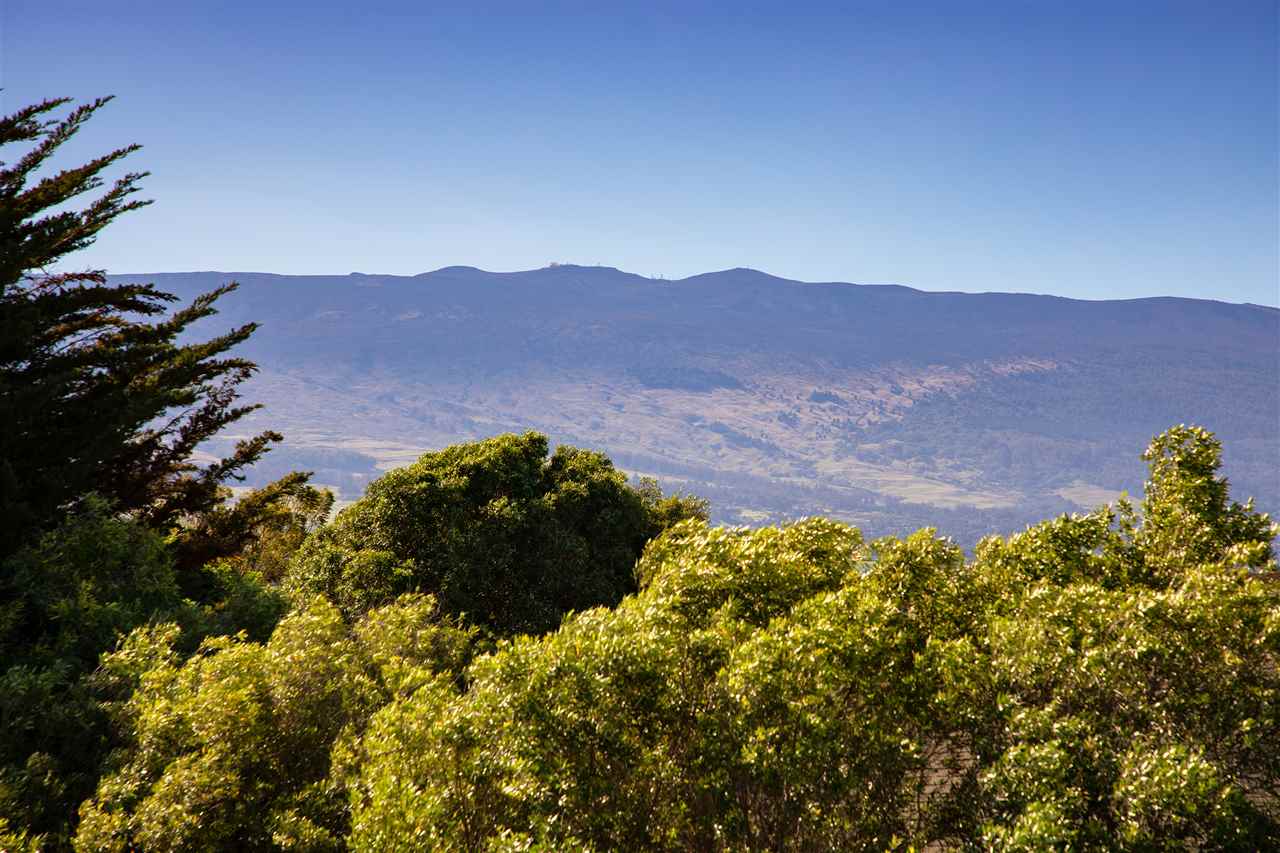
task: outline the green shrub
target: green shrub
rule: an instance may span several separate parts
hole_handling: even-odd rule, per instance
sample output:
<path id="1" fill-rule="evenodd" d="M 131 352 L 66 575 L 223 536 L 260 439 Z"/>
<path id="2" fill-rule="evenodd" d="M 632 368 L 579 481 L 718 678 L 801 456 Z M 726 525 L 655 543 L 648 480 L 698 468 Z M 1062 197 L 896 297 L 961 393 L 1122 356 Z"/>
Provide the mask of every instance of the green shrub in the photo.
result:
<path id="1" fill-rule="evenodd" d="M 433 682 L 379 710 L 362 742 L 366 759 L 352 788 L 352 845 L 358 849 L 394 849 L 408 837 L 434 849 L 481 850 L 515 840 L 598 849 L 876 849 L 929 845 L 1010 849 L 1261 849 L 1280 845 L 1280 764 L 1271 745 L 1280 741 L 1280 585 L 1274 581 L 1269 520 L 1231 502 L 1217 477 L 1216 445 L 1196 431 L 1176 430 L 1152 443 L 1152 479 L 1141 517 L 1127 506 L 1045 522 L 1006 540 L 987 540 L 968 564 L 955 546 L 928 531 L 864 546 L 854 530 L 821 520 L 756 531 L 713 530 L 688 521 L 651 543 L 638 569 L 641 590 L 614 608 L 577 613 L 552 635 L 511 639 L 472 665 L 464 694 Z"/>
<path id="2" fill-rule="evenodd" d="M 360 760 L 359 738 L 372 712 L 392 698 L 431 684 L 452 691 L 470 658 L 474 633 L 440 621 L 434 601 L 423 596 L 408 596 L 373 612 L 352 628 L 332 605 L 318 598 L 283 618 L 265 645 L 227 636 L 206 641 L 195 656 L 185 661 L 175 652 L 176 626 L 135 630 L 120 650 L 106 657 L 98 679 L 139 685 L 127 700 L 112 707 L 115 723 L 127 735 L 93 799 L 83 805 L 75 846 L 83 850 L 246 850 L 296 847 L 311 850 L 342 848 L 348 820 L 347 778 Z"/>
<path id="3" fill-rule="evenodd" d="M 390 472 L 370 485 L 365 496 L 304 542 L 291 567 L 286 584 L 298 594 L 322 593 L 352 618 L 407 591 L 435 594 L 442 609 L 502 635 L 551 630 L 566 613 L 599 605 L 613 605 L 635 588 L 634 566 L 647 539 L 684 517 L 705 517 L 705 504 L 687 499 L 664 499 L 628 486 L 625 476 L 602 454 L 562 446 L 548 458 L 548 438 L 535 432 L 522 435 L 505 435 L 424 455 L 415 464 Z"/>

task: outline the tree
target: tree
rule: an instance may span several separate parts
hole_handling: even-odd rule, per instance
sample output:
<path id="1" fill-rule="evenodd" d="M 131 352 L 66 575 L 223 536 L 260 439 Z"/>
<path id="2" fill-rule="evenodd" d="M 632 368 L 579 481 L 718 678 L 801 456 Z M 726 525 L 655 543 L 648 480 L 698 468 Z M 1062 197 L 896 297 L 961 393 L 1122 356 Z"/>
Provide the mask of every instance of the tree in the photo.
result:
<path id="1" fill-rule="evenodd" d="M 1155 437 L 1143 455 L 1150 469 L 1142 507 L 1142 524 L 1136 538 L 1152 573 L 1171 576 L 1187 565 L 1225 560 L 1258 570 L 1274 562 L 1272 542 L 1276 532 L 1268 515 L 1255 511 L 1251 498 L 1243 505 L 1229 499 L 1229 482 L 1218 474 L 1221 464 L 1221 443 L 1208 429 L 1180 424 Z"/>
<path id="2" fill-rule="evenodd" d="M 370 485 L 363 497 L 303 543 L 289 570 L 285 585 L 301 594 L 324 594 L 351 618 L 404 592 L 419 591 L 436 595 L 445 614 L 461 615 L 502 635 L 552 630 L 567 612 L 616 603 L 636 586 L 634 567 L 647 541 L 666 526 L 686 517 L 705 517 L 705 503 L 689 498 L 662 499 L 651 487 L 637 492 L 603 454 L 562 446 L 550 456 L 547 436 L 530 432 L 520 436 L 509 434 L 425 454 L 412 465 L 392 471 Z"/>
<path id="3" fill-rule="evenodd" d="M 1110 508 L 1042 523 L 1007 539 L 990 537 L 971 561 L 929 530 L 863 545 L 855 530 L 821 519 L 747 533 L 681 523 L 649 546 L 638 569 L 641 590 L 614 608 L 577 613 L 552 634 L 508 641 L 470 666 L 466 693 L 431 687 L 395 699 L 375 716 L 361 743 L 365 761 L 352 788 L 352 844 L 360 849 L 393 849 L 408 836 L 436 849 L 779 849 L 1276 849 L 1280 825 L 1280 593 L 1265 553 L 1275 529 L 1265 517 L 1229 503 L 1217 470 L 1216 442 L 1204 431 L 1176 429 L 1156 439 L 1143 518 L 1126 520 Z"/>
<path id="4" fill-rule="evenodd" d="M 173 611 L 180 603 L 171 560 L 160 537 L 132 521 L 113 515 L 100 500 L 91 500 L 64 524 L 0 562 L 0 570 L 13 587 L 0 608 L 0 770 L 0 818 L 8 818 L 15 827 L 58 836 L 80 800 L 93 789 L 104 748 L 105 719 L 82 678 L 96 667 L 101 652 L 114 646 L 119 635 L 145 623 L 156 611 Z"/>
<path id="5" fill-rule="evenodd" d="M 108 99 L 99 99 L 51 120 L 69 101 L 54 98 L 0 119 L 0 287 L 0 663 L 0 846 L 41 842 L 54 847 L 68 843 L 77 804 L 92 791 L 112 739 L 90 674 L 122 635 L 157 618 L 181 621 L 188 653 L 206 636 L 246 632 L 264 639 L 282 615 L 284 600 L 255 576 L 256 562 L 284 562 L 281 550 L 296 542 L 332 499 L 305 484 L 309 475 L 294 473 L 229 507 L 226 483 L 261 456 L 279 436 L 268 431 L 240 443 L 230 457 L 199 468 L 191 458 L 200 443 L 257 407 L 237 405 L 237 386 L 256 370 L 252 362 L 225 354 L 255 331 L 252 323 L 203 342 L 184 342 L 191 324 L 214 313 L 214 302 L 236 286 L 222 287 L 163 317 L 174 297 L 146 284 L 110 285 L 103 271 L 48 272 L 69 254 L 90 244 L 115 217 L 147 204 L 134 198 L 142 173 L 128 173 L 80 210 L 76 199 L 103 186 L 102 173 L 138 148 L 123 147 L 70 170 L 49 172 L 50 159 Z M 217 560 L 239 555 L 240 565 Z"/>
<path id="6" fill-rule="evenodd" d="M 136 630 L 118 651 L 106 656 L 96 678 L 127 697 L 110 708 L 125 743 L 92 799 L 83 805 L 75 846 L 83 850 L 267 850 L 271 849 L 342 850 L 349 823 L 348 781 L 358 768 L 359 740 L 373 713 L 392 699 L 425 687 L 455 691 L 457 678 L 470 659 L 475 632 L 441 620 L 431 598 L 412 594 L 370 613 L 354 626 L 346 623 L 335 607 L 322 599 L 310 601 L 287 616 L 264 645 L 226 637 L 205 642 L 200 653 L 184 662 L 175 652 L 176 626 L 164 625 Z"/>
<path id="7" fill-rule="evenodd" d="M 647 545 L 636 571 L 637 591 L 615 605 L 578 611 L 549 633 L 484 642 L 416 594 L 352 618 L 319 597 L 306 600 L 264 644 L 219 638 L 184 663 L 174 654 L 172 629 L 139 629 L 98 673 L 124 699 L 110 708 L 127 744 L 82 811 L 77 847 L 83 850 L 301 847 L 399 851 L 407 844 L 438 850 L 799 850 L 970 849 L 1031 850 L 1277 849 L 1280 827 L 1280 591 L 1269 560 L 1250 564 L 1276 530 L 1263 515 L 1232 509 L 1217 473 L 1216 444 L 1208 433 L 1174 430 L 1152 443 L 1204 464 L 1171 467 L 1151 452 L 1152 472 L 1142 519 L 1111 508 L 1046 521 L 1008 538 L 990 537 L 971 560 L 932 530 L 865 543 L 856 529 L 824 518 L 756 530 L 712 528 L 699 519 L 682 520 Z M 476 489 L 460 518 L 498 503 L 548 465 L 536 435 L 453 448 L 375 495 L 385 516 L 361 534 L 392 547 L 398 517 L 410 537 L 420 510 L 446 506 L 432 473 L 461 493 Z M 1165 525 L 1167 518 L 1216 517 L 1215 506 L 1235 520 L 1208 537 L 1198 525 Z M 458 531 L 432 526 L 433 537 L 450 540 Z"/>
<path id="8" fill-rule="evenodd" d="M 200 468 L 190 458 L 200 443 L 257 407 L 236 404 L 238 386 L 256 370 L 252 362 L 225 354 L 255 331 L 251 323 L 203 342 L 178 343 L 191 324 L 214 313 L 214 302 L 236 287 L 230 283 L 155 321 L 176 298 L 148 284 L 110 285 L 103 271 L 47 272 L 69 254 L 90 245 L 101 230 L 118 216 L 150 203 L 134 198 L 144 173 L 127 173 L 81 210 L 68 205 L 103 186 L 102 173 L 139 148 L 133 144 L 61 172 L 46 173 L 50 159 L 109 98 L 76 107 L 60 120 L 47 118 L 69 103 L 68 99 L 45 100 L 0 120 L 0 153 L 18 149 L 14 159 L 0 162 L 0 424 L 0 557 L 49 530 L 88 493 L 95 493 L 159 531 L 178 530 L 184 520 L 223 503 L 222 485 L 255 461 L 279 435 L 268 431 L 238 444 L 233 455 Z"/>
<path id="9" fill-rule="evenodd" d="M 203 572 L 209 587 L 204 605 L 181 597 L 171 551 L 160 534 L 112 510 L 101 498 L 89 497 L 59 526 L 0 561 L 0 574 L 7 584 L 0 614 L 0 816 L 16 828 L 45 836 L 50 847 L 67 840 L 78 804 L 95 789 L 103 758 L 113 746 L 112 735 L 94 676 L 103 653 L 114 649 L 123 635 L 157 620 L 175 620 L 184 628 L 175 650 L 188 656 L 205 637 L 241 634 L 265 641 L 286 608 L 282 594 L 228 563 L 215 564 Z"/>

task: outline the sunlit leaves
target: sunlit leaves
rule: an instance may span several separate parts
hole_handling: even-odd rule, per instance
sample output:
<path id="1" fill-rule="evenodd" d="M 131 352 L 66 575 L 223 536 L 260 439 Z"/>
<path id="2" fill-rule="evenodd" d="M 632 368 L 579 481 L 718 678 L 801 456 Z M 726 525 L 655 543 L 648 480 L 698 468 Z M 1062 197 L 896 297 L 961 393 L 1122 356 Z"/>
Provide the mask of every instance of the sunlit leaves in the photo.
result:
<path id="1" fill-rule="evenodd" d="M 365 755 L 358 742 L 370 716 L 393 696 L 437 682 L 452 686 L 469 657 L 473 633 L 441 621 L 433 600 L 418 595 L 393 603 L 352 629 L 332 605 L 317 599 L 286 616 L 264 646 L 233 637 L 205 641 L 197 655 L 184 662 L 167 650 L 177 636 L 173 629 L 136 631 L 120 650 L 104 660 L 104 672 L 137 679 L 137 688 L 115 715 L 131 736 L 92 800 L 84 805 L 76 845 L 81 849 L 270 849 L 283 845 L 312 849 L 341 848 L 348 821 L 348 780 Z"/>
<path id="2" fill-rule="evenodd" d="M 451 849 L 483 849 L 492 839 L 547 839 L 610 849 L 882 849 L 904 844 L 977 845 L 1003 849 L 1264 846 L 1277 841 L 1279 766 L 1266 744 L 1280 742 L 1277 668 L 1280 591 L 1269 575 L 1242 571 L 1238 553 L 1265 554 L 1267 525 L 1225 502 L 1226 490 L 1185 479 L 1171 485 L 1159 465 L 1143 512 L 1180 518 L 1193 511 L 1215 529 L 1214 549 L 1180 547 L 1174 530 L 1156 537 L 1127 506 L 1045 522 L 1007 540 L 985 541 L 973 562 L 929 531 L 865 545 L 851 528 L 820 520 L 756 531 L 717 529 L 685 522 L 650 544 L 638 569 L 641 591 L 612 610 L 586 611 L 543 639 L 518 638 L 472 664 L 465 694 L 428 687 L 385 708 L 369 731 L 378 759 L 362 768 L 354 809 L 357 845 L 388 849 L 399 830 Z M 1191 472 L 1216 478 L 1216 447 L 1208 448 L 1210 464 Z"/>
<path id="3" fill-rule="evenodd" d="M 357 849 L 524 850 L 1129 849 L 1270 849 L 1280 835 L 1280 587 L 1266 560 L 1269 525 L 1216 487 L 1216 446 L 1200 447 L 1193 432 L 1179 448 L 1204 462 L 1173 469 L 1156 463 L 1142 516 L 1126 505 L 1048 521 L 1007 539 L 988 539 L 971 560 L 933 530 L 867 543 L 848 525 L 817 518 L 751 532 L 684 520 L 648 544 L 636 571 L 639 590 L 614 606 L 577 611 L 550 634 L 504 638 L 478 656 L 473 634 L 440 617 L 428 598 L 408 597 L 369 611 L 352 627 L 319 599 L 286 618 L 266 645 L 216 640 L 187 664 L 168 651 L 169 634 L 141 631 L 103 665 L 103 684 L 140 687 L 113 715 L 136 720 L 133 750 L 85 809 L 81 847 L 235 844 Z M 396 556 L 397 537 L 426 535 L 383 525 L 369 528 L 370 604 L 394 591 L 371 581 L 421 567 Z M 356 577 L 358 562 L 315 537 L 315 578 Z M 509 492 L 484 504 L 484 517 L 518 525 L 519 476 L 490 470 Z M 408 512 L 422 494 L 394 479 L 363 512 Z M 571 478 L 553 499 L 574 506 L 585 493 Z M 1187 536 L 1157 519 L 1201 519 Z M 590 460 L 564 462 L 560 476 Z"/>

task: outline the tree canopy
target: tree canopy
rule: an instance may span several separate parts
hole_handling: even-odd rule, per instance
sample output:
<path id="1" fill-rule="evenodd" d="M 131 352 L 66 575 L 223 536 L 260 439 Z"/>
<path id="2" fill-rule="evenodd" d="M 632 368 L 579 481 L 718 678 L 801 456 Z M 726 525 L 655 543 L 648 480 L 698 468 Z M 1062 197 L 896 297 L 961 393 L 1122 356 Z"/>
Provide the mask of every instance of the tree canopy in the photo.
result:
<path id="1" fill-rule="evenodd" d="M 352 617 L 410 590 L 435 594 L 444 612 L 459 615 L 500 634 L 549 631 L 567 612 L 615 603 L 635 588 L 634 566 L 646 542 L 666 527 L 688 517 L 705 517 L 705 506 L 695 499 L 663 496 L 651 487 L 635 489 L 603 454 L 562 446 L 550 455 L 547 436 L 533 432 L 510 434 L 425 454 L 416 463 L 389 473 L 370 485 L 364 497 L 340 513 L 336 520 L 303 543 L 289 571 L 287 585 L 300 593 L 322 593 Z"/>
<path id="2" fill-rule="evenodd" d="M 224 845 L 286 847 L 306 839 L 358 850 L 561 850 L 920 849 L 925 847 L 1040 850 L 1269 849 L 1280 843 L 1280 668 L 1280 589 L 1269 547 L 1276 528 L 1266 518 L 1230 501 L 1211 434 L 1180 426 L 1156 439 L 1147 453 L 1152 472 L 1141 514 L 1127 504 L 1043 522 L 1013 536 L 987 538 L 971 559 L 932 530 L 867 543 L 851 526 L 816 517 L 779 528 L 725 529 L 687 518 L 647 545 L 636 571 L 639 589 L 616 605 L 577 612 L 550 634 L 512 636 L 486 651 L 412 597 L 367 609 L 351 629 L 325 599 L 308 599 L 265 646 L 217 640 L 184 665 L 161 653 L 126 719 L 131 744 L 83 810 L 78 849 L 185 848 L 206 837 Z M 289 761 L 309 761 L 305 774 L 247 769 L 271 757 L 274 743 L 291 743 Z M 363 648 L 371 624 L 419 625 Z M 274 688 L 297 678 L 308 690 Z"/>

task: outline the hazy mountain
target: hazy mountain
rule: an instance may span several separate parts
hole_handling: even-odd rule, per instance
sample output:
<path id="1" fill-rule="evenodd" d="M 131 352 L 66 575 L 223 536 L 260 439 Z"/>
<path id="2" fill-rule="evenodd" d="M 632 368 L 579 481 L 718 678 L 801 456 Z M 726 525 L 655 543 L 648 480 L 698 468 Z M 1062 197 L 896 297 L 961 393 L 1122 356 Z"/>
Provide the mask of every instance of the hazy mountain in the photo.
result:
<path id="1" fill-rule="evenodd" d="M 271 425 L 286 433 L 287 444 L 258 475 L 304 466 L 351 500 L 379 469 L 409 461 L 426 449 L 506 430 L 540 429 L 559 441 L 606 450 L 621 466 L 711 498 L 718 520 L 747 523 L 817 513 L 849 518 L 874 535 L 935 524 L 967 545 L 987 530 L 1008 531 L 1053 513 L 1091 506 L 1124 490 L 1140 495 L 1143 471 L 1138 455 L 1150 437 L 1174 423 L 1196 422 L 1218 432 L 1236 496 L 1255 495 L 1264 510 L 1280 510 L 1280 311 L 1265 307 L 1171 298 L 1092 302 L 1023 294 L 928 293 L 900 286 L 799 283 L 740 268 L 673 281 L 650 279 L 609 268 L 562 265 L 514 274 L 454 266 L 412 277 L 372 275 L 302 276 L 207 272 L 114 277 L 116 281 L 145 280 L 187 298 L 233 279 L 242 283 L 202 333 L 232 322 L 259 321 L 263 327 L 245 349 L 263 368 L 251 392 L 268 405 L 251 426 Z"/>

